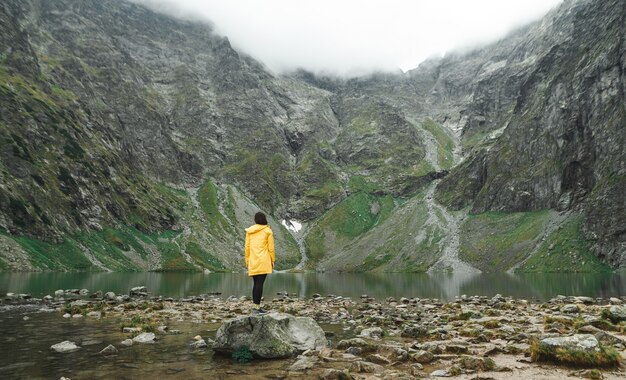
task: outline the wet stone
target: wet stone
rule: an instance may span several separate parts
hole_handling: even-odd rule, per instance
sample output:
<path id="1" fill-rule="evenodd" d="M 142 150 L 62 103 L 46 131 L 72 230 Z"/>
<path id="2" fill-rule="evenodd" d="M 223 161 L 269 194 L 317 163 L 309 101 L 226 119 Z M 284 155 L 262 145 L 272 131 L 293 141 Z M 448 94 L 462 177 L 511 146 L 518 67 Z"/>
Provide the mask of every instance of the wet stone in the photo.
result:
<path id="1" fill-rule="evenodd" d="M 60 353 L 67 353 L 76 351 L 80 349 L 74 342 L 68 341 L 63 341 L 63 342 L 55 344 L 50 347 L 53 351 Z"/>
<path id="2" fill-rule="evenodd" d="M 104 355 L 108 355 L 117 353 L 118 351 L 116 347 L 112 345 L 108 345 L 108 346 L 101 350 L 99 353 Z"/>
<path id="3" fill-rule="evenodd" d="M 435 360 L 433 353 L 423 350 L 421 350 L 416 353 L 412 355 L 413 360 L 417 362 L 418 363 L 429 363 Z"/>
<path id="4" fill-rule="evenodd" d="M 379 354 L 371 354 L 367 356 L 367 360 L 373 363 L 385 365 L 391 364 L 391 360 Z"/>
<path id="5" fill-rule="evenodd" d="M 146 343 L 151 344 L 149 343 L 154 343 L 155 339 L 156 338 L 154 333 L 142 333 L 137 336 L 133 338 L 133 342 L 140 343 Z"/>
<path id="6" fill-rule="evenodd" d="M 361 373 L 383 373 L 384 367 L 378 364 L 370 362 L 362 361 L 357 361 L 352 364 L 350 368 L 350 372 Z"/>
<path id="7" fill-rule="evenodd" d="M 375 339 L 381 339 L 384 334 L 382 328 L 378 327 L 373 327 L 371 328 L 367 328 L 361 331 L 360 335 L 358 336 L 365 337 Z"/>
<path id="8" fill-rule="evenodd" d="M 289 367 L 289 371 L 303 371 L 312 368 L 317 364 L 318 360 L 316 357 L 312 356 L 306 356 L 300 355 L 294 363 Z"/>
<path id="9" fill-rule="evenodd" d="M 579 309 L 578 305 L 572 304 L 567 304 L 561 307 L 561 312 L 566 313 L 572 314 L 575 313 L 579 313 L 580 311 L 580 307 Z"/>

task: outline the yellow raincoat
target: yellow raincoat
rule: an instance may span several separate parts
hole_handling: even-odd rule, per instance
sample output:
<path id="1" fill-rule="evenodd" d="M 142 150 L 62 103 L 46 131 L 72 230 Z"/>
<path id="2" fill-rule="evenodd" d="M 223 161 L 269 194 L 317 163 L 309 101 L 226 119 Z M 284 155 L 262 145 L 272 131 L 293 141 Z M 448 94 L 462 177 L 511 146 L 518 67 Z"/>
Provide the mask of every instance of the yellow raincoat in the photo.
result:
<path id="1" fill-rule="evenodd" d="M 273 233 L 271 229 L 268 225 L 262 225 L 256 224 L 246 229 L 245 248 L 245 261 L 248 271 L 249 276 L 272 273 L 275 258 Z"/>

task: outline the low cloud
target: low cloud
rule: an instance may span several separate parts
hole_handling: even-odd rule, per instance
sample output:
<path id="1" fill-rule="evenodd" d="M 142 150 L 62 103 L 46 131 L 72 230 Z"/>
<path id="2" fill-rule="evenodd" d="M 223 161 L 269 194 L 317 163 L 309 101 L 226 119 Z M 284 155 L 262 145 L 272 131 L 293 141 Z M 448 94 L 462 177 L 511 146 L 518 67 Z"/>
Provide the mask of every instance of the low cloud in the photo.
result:
<path id="1" fill-rule="evenodd" d="M 394 71 L 411 69 L 430 56 L 444 54 L 460 47 L 475 46 L 495 41 L 513 29 L 538 19 L 559 4 L 562 0 L 475 0 L 471 1 L 455 0 L 421 1 L 399 0 L 349 0 L 335 1 L 327 0 L 305 1 L 281 0 L 135 0 L 176 17 L 210 21 L 217 33 L 228 37 L 234 47 L 261 61 L 276 73 L 298 68 L 341 75 L 355 75 L 375 71 Z"/>

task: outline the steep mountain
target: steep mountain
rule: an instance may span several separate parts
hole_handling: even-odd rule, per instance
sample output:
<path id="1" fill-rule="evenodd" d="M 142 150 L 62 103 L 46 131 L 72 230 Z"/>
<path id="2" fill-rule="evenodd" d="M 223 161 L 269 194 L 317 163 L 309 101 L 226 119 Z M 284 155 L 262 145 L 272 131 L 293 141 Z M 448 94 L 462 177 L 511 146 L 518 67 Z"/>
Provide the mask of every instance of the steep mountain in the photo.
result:
<path id="1" fill-rule="evenodd" d="M 624 5 L 618 1 L 569 0 L 540 20 L 491 45 L 469 52 L 428 60 L 409 73 L 379 74 L 349 79 L 319 76 L 302 70 L 282 76 L 271 73 L 262 64 L 234 49 L 207 24 L 176 19 L 123 0 L 6 1 L 0 7 L 0 267 L 9 270 L 242 270 L 243 228 L 250 224 L 255 210 L 267 211 L 278 240 L 279 269 L 298 268 L 351 271 L 442 271 L 453 270 L 595 271 L 626 266 L 624 155 Z M 305 229 L 295 234 L 278 223 L 283 219 L 305 221 Z"/>
<path id="2" fill-rule="evenodd" d="M 583 214 L 578 223 L 594 254 L 612 266 L 623 266 L 626 258 L 626 216 L 624 191 L 626 187 L 626 135 L 623 128 L 626 124 L 625 71 L 626 4 L 618 1 L 575 1 L 566 3 L 534 26 L 516 43 L 509 47 L 506 55 L 489 57 L 477 73 L 479 79 L 471 94 L 472 100 L 463 111 L 467 117 L 463 126 L 463 143 L 470 148 L 468 158 L 443 181 L 439 188 L 438 199 L 454 209 L 470 207 L 470 213 L 476 214 L 488 211 L 521 212 L 549 209 Z M 494 51 L 503 50 L 496 44 Z M 486 54 L 486 49 L 475 54 Z"/>

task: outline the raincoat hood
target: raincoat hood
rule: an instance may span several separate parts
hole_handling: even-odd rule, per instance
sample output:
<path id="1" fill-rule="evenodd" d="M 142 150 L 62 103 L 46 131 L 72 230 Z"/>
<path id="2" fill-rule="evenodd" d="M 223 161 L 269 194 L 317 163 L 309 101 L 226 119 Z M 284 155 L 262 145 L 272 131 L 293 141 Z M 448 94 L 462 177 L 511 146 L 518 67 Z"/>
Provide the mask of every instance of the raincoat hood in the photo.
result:
<path id="1" fill-rule="evenodd" d="M 268 225 L 262 225 L 256 224 L 254 225 L 249 227 L 245 229 L 246 232 L 252 234 L 260 231 L 266 228 L 268 228 Z"/>

